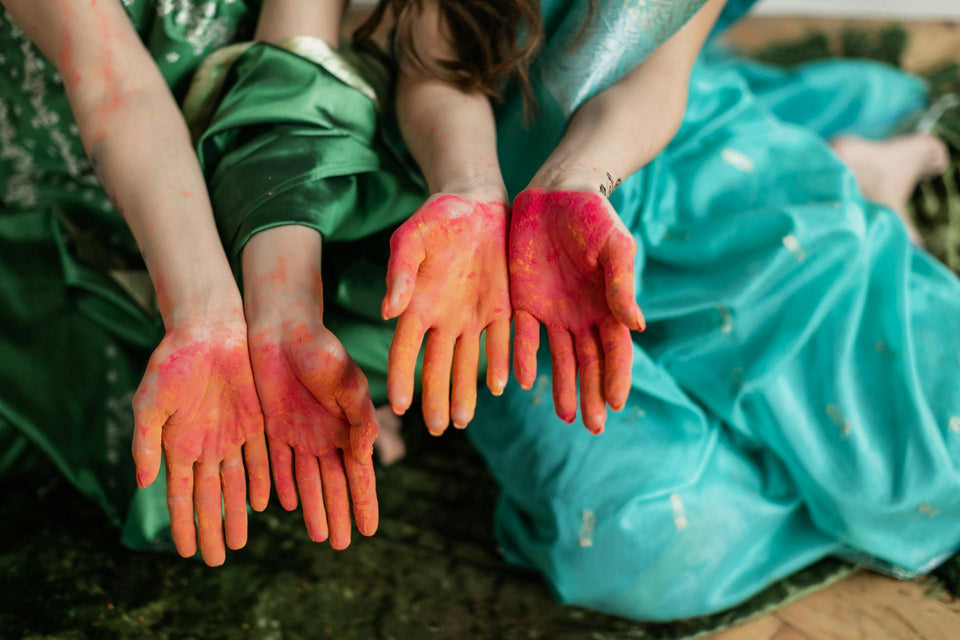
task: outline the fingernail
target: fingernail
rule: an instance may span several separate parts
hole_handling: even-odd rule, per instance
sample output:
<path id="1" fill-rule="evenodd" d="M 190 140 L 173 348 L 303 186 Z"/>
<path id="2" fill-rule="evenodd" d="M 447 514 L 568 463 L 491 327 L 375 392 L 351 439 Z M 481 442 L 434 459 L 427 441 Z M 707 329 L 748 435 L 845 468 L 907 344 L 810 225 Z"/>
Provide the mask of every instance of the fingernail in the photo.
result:
<path id="1" fill-rule="evenodd" d="M 636 331 L 644 331 L 646 326 L 645 321 L 641 313 L 638 312 L 635 321 Z"/>
<path id="2" fill-rule="evenodd" d="M 138 468 L 136 471 L 136 480 L 139 488 L 145 488 L 145 484 L 143 476 L 140 470 Z"/>
<path id="3" fill-rule="evenodd" d="M 596 425 L 596 426 L 590 429 L 593 433 L 598 434 L 602 433 L 604 429 L 605 425 L 605 414 L 594 414 L 589 421 L 589 424 Z"/>
<path id="4" fill-rule="evenodd" d="M 567 413 L 559 417 L 566 423 L 570 424 L 574 422 L 576 418 L 576 411 L 572 411 L 574 412 Z"/>

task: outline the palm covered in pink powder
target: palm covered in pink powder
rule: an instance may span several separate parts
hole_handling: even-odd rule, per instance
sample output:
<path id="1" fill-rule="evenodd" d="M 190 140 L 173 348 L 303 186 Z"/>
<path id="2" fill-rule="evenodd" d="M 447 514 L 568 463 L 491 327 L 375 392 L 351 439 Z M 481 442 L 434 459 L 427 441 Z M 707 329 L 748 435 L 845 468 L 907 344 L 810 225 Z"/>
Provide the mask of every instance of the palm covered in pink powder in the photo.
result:
<path id="1" fill-rule="evenodd" d="M 250 365 L 245 326 L 242 322 L 171 330 L 154 352 L 134 399 L 135 429 L 132 448 L 137 470 L 137 482 L 142 488 L 152 483 L 158 474 L 162 450 L 166 464 L 167 496 L 173 540 L 179 553 L 186 558 L 195 555 L 198 535 L 203 560 L 210 565 L 221 565 L 225 559 L 223 512 L 225 516 L 226 545 L 234 550 L 243 547 L 247 539 L 246 482 L 249 475 L 250 503 L 258 512 L 265 508 L 269 497 L 269 474 L 263 422 Z"/>
<path id="2" fill-rule="evenodd" d="M 372 459 L 373 442 L 378 432 L 378 423 L 370 397 L 366 378 L 336 337 L 320 323 L 308 318 L 291 320 L 285 322 L 251 325 L 250 347 L 254 375 L 265 418 L 272 470 L 278 497 L 285 510 L 295 509 L 300 501 L 307 530 L 312 540 L 319 542 L 329 539 L 333 549 L 345 549 L 351 541 L 351 499 L 358 530 L 364 535 L 372 535 L 378 526 L 378 508 Z"/>
<path id="3" fill-rule="evenodd" d="M 530 388 L 536 377 L 536 355 L 539 344 L 539 324 L 546 325 L 552 357 L 554 403 L 558 417 L 570 423 L 576 418 L 577 372 L 580 377 L 580 402 L 585 426 L 593 433 L 603 432 L 607 403 L 616 411 L 623 407 L 629 394 L 632 353 L 630 330 L 644 330 L 644 319 L 634 298 L 634 258 L 637 245 L 607 200 L 594 192 L 527 190 L 519 194 L 514 202 L 509 243 L 510 289 L 515 321 L 514 360 L 515 376 L 523 388 Z"/>

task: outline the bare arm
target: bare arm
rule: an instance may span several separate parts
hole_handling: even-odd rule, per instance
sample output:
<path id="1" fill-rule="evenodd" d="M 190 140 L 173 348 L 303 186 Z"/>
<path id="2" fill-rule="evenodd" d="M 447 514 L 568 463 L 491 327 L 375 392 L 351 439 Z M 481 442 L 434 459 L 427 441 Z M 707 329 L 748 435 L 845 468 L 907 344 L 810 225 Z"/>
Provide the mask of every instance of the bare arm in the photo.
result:
<path id="1" fill-rule="evenodd" d="M 555 410 L 560 418 L 571 423 L 577 415 L 577 383 L 583 424 L 595 435 L 604 431 L 607 406 L 619 411 L 628 400 L 633 354 L 630 330 L 642 331 L 645 323 L 634 293 L 634 261 L 637 243 L 606 198 L 619 182 L 657 156 L 675 135 L 685 112 L 690 70 L 725 1 L 709 0 L 688 23 L 625 77 L 587 102 L 574 116 L 564 137 L 532 180 L 528 188 L 515 198 L 510 239 L 510 285 L 514 316 L 514 369 L 520 385 L 528 389 L 535 381 L 540 324 L 545 324 L 550 342 Z"/>
<path id="2" fill-rule="evenodd" d="M 255 40 L 275 43 L 286 38 L 298 36 L 309 36 L 323 39 L 330 47 L 337 48 L 339 28 L 345 4 L 345 0 L 263 0 L 255 35 Z"/>
<path id="3" fill-rule="evenodd" d="M 439 436 L 450 424 L 463 429 L 473 418 L 476 403 L 480 334 L 486 331 L 487 387 L 497 396 L 503 391 L 508 375 L 510 305 L 506 264 L 507 196 L 497 157 L 495 123 L 489 99 L 481 94 L 464 92 L 444 82 L 422 75 L 401 59 L 397 90 L 397 110 L 403 138 L 426 178 L 432 197 L 392 235 L 386 294 L 382 307 L 384 318 L 399 318 L 389 354 L 388 393 L 394 412 L 402 414 L 412 405 L 417 357 L 426 334 L 422 374 L 424 420 L 431 433 Z M 453 55 L 434 3 L 424 3 L 414 34 L 422 55 L 449 60 Z"/>
<path id="4" fill-rule="evenodd" d="M 102 185 L 129 226 L 141 250 L 157 290 L 161 314 L 168 329 L 189 320 L 238 318 L 240 310 L 240 297 L 218 237 L 203 177 L 181 114 L 160 73 L 140 41 L 118 0 L 99 0 L 82 4 L 65 0 L 3 0 L 12 15 L 60 71 L 86 151 Z"/>
<path id="5" fill-rule="evenodd" d="M 418 74 L 401 61 L 397 87 L 397 109 L 401 132 L 410 151 L 424 175 L 431 193 L 450 193 L 481 200 L 505 200 L 506 196 L 497 155 L 496 130 L 492 108 L 488 97 L 479 93 L 470 94 L 439 80 Z M 425 2 L 423 13 L 416 27 L 415 36 L 421 55 L 450 60 L 455 54 L 444 37 L 444 29 L 435 6 Z"/>
<path id="6" fill-rule="evenodd" d="M 205 562 L 214 566 L 225 561 L 225 545 L 235 550 L 246 544 L 246 482 L 249 475 L 250 504 L 262 511 L 269 497 L 268 465 L 262 418 L 252 376 L 240 296 L 218 236 L 203 177 L 181 114 L 161 75 L 139 39 L 118 0 L 93 0 L 81 4 L 70 0 L 3 0 L 12 15 L 60 71 L 85 149 L 101 183 L 135 236 L 157 291 L 159 307 L 168 333 L 154 351 L 133 401 L 135 426 L 132 446 L 139 486 L 146 487 L 158 476 L 162 450 L 166 464 L 167 499 L 174 542 L 182 556 L 193 556 L 198 543 Z"/>

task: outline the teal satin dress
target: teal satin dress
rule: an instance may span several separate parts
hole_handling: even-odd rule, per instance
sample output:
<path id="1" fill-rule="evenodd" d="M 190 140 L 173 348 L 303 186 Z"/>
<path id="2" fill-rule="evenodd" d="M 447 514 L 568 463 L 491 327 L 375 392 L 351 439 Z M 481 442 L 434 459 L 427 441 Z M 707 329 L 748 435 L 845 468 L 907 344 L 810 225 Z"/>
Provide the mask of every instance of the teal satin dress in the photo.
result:
<path id="1" fill-rule="evenodd" d="M 579 422 L 570 427 L 555 416 L 551 396 L 550 359 L 543 336 L 535 388 L 524 392 L 514 381 L 500 399 L 483 395 L 469 434 L 502 486 L 495 528 L 510 561 L 541 570 L 560 600 L 634 618 L 670 619 L 712 612 L 739 603 L 767 585 L 828 555 L 843 555 L 902 576 L 925 572 L 949 556 L 960 542 L 960 286 L 948 270 L 910 243 L 895 213 L 863 199 L 852 174 L 830 150 L 827 138 L 843 133 L 882 137 L 926 105 L 923 83 L 882 65 L 833 60 L 786 71 L 736 59 L 710 44 L 694 68 L 686 117 L 675 139 L 653 162 L 625 180 L 609 199 L 637 240 L 636 292 L 649 329 L 634 336 L 632 390 L 625 409 L 610 415 L 604 435 L 592 437 Z M 513 194 L 523 186 L 561 135 L 574 108 L 629 70 L 690 13 L 680 3 L 602 2 L 602 20 L 572 53 L 567 41 L 579 27 L 577 2 L 547 2 L 546 23 L 558 23 L 533 74 L 544 116 L 530 130 L 520 126 L 521 110 L 516 96 L 499 114 L 499 139 L 507 183 Z M 744 7 L 730 6 L 723 23 Z"/>

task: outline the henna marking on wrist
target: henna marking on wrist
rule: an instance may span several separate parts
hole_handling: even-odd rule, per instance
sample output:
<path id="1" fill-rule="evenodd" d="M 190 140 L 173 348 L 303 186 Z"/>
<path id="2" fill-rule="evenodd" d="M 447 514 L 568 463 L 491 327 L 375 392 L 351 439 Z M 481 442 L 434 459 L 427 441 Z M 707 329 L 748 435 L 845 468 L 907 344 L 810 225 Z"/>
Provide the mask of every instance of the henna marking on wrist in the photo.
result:
<path id="1" fill-rule="evenodd" d="M 601 194 L 607 197 L 618 187 L 623 183 L 621 178 L 614 179 L 610 172 L 606 172 L 607 182 L 600 185 L 599 189 Z"/>

